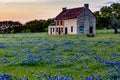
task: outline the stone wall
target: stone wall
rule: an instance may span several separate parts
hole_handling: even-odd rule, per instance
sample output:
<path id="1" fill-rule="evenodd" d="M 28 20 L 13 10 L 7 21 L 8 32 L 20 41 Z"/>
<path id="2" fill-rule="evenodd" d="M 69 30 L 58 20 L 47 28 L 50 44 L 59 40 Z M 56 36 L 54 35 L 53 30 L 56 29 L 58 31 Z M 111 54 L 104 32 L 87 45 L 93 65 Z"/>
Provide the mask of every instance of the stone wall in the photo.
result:
<path id="1" fill-rule="evenodd" d="M 84 26 L 84 34 L 89 34 L 90 32 L 90 27 L 93 27 L 93 34 L 96 34 L 96 18 L 91 11 L 87 8 L 85 8 L 85 10 L 81 13 L 80 14 L 77 18 L 77 32 L 79 35 L 80 31 L 79 33 L 79 28 L 80 26 Z"/>

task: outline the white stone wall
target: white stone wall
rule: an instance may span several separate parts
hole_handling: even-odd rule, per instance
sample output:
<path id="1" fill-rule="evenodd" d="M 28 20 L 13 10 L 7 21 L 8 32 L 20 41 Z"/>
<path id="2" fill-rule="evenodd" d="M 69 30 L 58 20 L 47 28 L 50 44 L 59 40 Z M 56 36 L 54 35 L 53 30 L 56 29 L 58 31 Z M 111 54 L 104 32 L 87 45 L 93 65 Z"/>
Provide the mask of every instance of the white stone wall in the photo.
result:
<path id="1" fill-rule="evenodd" d="M 48 26 L 48 33 L 50 36 L 50 26 Z"/>
<path id="2" fill-rule="evenodd" d="M 48 26 L 48 33 L 50 36 L 50 28 L 53 26 Z"/>
<path id="3" fill-rule="evenodd" d="M 48 29 L 48 34 L 51 35 L 51 33 L 52 33 L 53 36 L 54 34 L 55 36 L 56 32 L 55 26 L 49 26 Z M 52 28 L 52 32 L 51 31 L 51 27 Z M 53 29 L 54 27 L 54 31 L 53 33 Z"/>
<path id="4" fill-rule="evenodd" d="M 67 19 L 69 20 L 64 20 L 64 27 L 67 27 L 68 33 L 69 34 L 77 34 L 77 19 Z M 71 26 L 73 26 L 73 32 L 71 32 Z"/>

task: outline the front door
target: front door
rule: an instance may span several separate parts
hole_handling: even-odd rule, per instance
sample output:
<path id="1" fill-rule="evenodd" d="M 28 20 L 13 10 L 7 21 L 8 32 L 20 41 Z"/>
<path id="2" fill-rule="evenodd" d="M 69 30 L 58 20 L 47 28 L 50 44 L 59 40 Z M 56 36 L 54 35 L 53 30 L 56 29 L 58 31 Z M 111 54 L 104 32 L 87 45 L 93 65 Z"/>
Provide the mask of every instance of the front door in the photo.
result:
<path id="1" fill-rule="evenodd" d="M 84 28 L 85 27 L 81 26 L 79 28 L 79 33 L 84 33 Z"/>
<path id="2" fill-rule="evenodd" d="M 93 27 L 90 27 L 89 33 L 93 33 Z"/>
<path id="3" fill-rule="evenodd" d="M 65 34 L 68 34 L 67 27 L 65 29 Z"/>
<path id="4" fill-rule="evenodd" d="M 60 30 L 61 31 L 59 26 L 58 34 L 61 34 Z"/>

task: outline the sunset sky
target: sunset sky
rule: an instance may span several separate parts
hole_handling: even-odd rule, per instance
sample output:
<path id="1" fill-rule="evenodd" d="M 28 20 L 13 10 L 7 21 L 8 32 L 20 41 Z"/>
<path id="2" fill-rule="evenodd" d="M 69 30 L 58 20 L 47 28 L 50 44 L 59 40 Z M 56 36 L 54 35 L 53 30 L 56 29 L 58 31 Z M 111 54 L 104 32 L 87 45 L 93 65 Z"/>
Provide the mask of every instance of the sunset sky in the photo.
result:
<path id="1" fill-rule="evenodd" d="M 80 7 L 84 5 L 86 3 L 88 3 L 90 5 L 90 9 L 93 11 L 99 10 L 102 6 L 104 6 L 112 4 L 114 2 L 120 2 L 120 0 L 0 0 L 0 21 L 8 20 L 19 21 L 23 23 L 24 23 L 31 20 L 38 19 L 46 19 L 55 17 L 62 9 L 64 7 L 71 8 L 76 7 Z"/>

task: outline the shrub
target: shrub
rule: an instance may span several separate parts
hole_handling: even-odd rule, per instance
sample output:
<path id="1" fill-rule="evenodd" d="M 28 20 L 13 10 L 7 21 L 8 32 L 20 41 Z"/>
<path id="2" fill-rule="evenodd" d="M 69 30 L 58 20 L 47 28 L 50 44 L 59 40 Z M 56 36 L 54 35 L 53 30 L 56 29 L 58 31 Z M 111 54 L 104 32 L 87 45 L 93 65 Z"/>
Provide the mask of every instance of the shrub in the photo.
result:
<path id="1" fill-rule="evenodd" d="M 95 35 L 91 33 L 87 34 L 87 37 L 95 37 Z"/>

